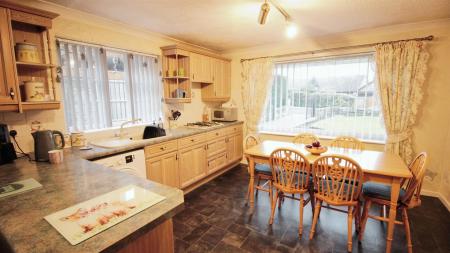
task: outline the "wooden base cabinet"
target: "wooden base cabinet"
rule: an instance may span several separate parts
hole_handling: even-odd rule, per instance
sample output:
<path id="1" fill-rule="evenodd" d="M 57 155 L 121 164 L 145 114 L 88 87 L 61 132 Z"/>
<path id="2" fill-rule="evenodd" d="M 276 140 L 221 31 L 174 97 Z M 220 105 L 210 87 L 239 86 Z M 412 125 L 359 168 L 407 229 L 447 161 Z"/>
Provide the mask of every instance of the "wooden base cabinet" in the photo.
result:
<path id="1" fill-rule="evenodd" d="M 231 127 L 222 128 L 210 131 L 206 133 L 194 135 L 152 145 L 145 147 L 147 178 L 154 181 L 170 186 L 189 191 L 208 181 L 224 172 L 228 168 L 239 163 L 242 158 L 243 150 L 242 125 L 236 125 Z"/>
<path id="2" fill-rule="evenodd" d="M 153 181 L 170 186 L 178 188 L 180 187 L 179 177 L 178 158 L 178 152 L 172 152 L 167 154 L 161 155 L 152 159 L 146 160 L 147 178 Z"/>
<path id="3" fill-rule="evenodd" d="M 183 188 L 193 183 L 206 176 L 206 144 L 197 144 L 197 145 L 179 150 L 179 163 L 178 168 L 179 166 L 180 182 L 180 187 Z"/>

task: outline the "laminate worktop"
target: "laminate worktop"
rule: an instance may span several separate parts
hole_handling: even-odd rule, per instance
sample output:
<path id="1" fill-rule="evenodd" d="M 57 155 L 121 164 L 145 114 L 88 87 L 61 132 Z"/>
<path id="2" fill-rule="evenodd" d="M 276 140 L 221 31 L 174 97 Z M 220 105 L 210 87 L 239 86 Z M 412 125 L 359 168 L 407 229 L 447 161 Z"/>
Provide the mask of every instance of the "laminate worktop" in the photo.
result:
<path id="1" fill-rule="evenodd" d="M 0 166 L 0 185 L 30 178 L 37 180 L 43 187 L 20 194 L 0 199 L 0 252 L 114 252 L 124 247 L 129 243 L 172 217 L 183 208 L 184 196 L 181 190 L 167 186 L 110 169 L 90 161 L 98 158 L 141 148 L 145 146 L 165 141 L 193 135 L 236 124 L 242 124 L 242 121 L 217 127 L 206 129 L 196 129 L 182 128 L 170 131 L 168 136 L 154 140 L 146 140 L 138 145 L 134 145 L 111 149 L 101 148 L 94 148 L 88 151 L 81 151 L 77 148 L 68 148 L 64 150 L 64 163 L 55 165 L 44 162 L 32 162 L 25 158 L 18 159 L 12 163 Z M 74 246 L 73 246 L 43 218 L 50 214 L 130 184 L 140 186 L 167 198 L 163 201 Z"/>

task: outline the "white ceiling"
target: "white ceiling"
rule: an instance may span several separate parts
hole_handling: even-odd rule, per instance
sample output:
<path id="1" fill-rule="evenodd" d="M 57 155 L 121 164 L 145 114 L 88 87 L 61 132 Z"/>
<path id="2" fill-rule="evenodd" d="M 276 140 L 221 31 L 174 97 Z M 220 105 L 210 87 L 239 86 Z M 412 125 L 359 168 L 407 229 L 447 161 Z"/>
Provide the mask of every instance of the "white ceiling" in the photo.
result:
<path id="1" fill-rule="evenodd" d="M 257 19 L 260 6 L 263 0 L 97 0 L 93 1 L 85 0 L 47 0 L 61 5 L 132 25 L 137 26 L 181 40 L 221 51 L 254 46 L 286 40 L 284 33 L 285 22 L 281 14 L 272 6 L 266 25 L 262 26 L 257 23 Z M 292 17 L 299 28 L 299 37 L 314 37 L 355 30 L 395 24 L 416 22 L 450 17 L 450 0 L 277 0 Z"/>

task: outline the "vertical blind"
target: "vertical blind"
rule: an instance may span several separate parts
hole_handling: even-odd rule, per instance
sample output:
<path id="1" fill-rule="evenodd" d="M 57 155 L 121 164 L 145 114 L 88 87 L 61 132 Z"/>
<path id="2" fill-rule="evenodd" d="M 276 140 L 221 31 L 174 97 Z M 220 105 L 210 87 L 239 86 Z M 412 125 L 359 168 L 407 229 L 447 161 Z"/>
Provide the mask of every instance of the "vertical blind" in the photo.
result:
<path id="1" fill-rule="evenodd" d="M 379 96 L 375 86 L 376 76 L 373 54 L 365 54 L 288 62 L 284 62 L 275 64 L 273 82 L 266 101 L 265 111 L 260 124 L 260 130 L 273 132 L 295 134 L 302 132 L 310 132 L 321 136 L 332 137 L 347 135 L 367 140 L 385 141 L 385 131 L 380 108 Z"/>
<path id="2" fill-rule="evenodd" d="M 61 69 L 61 76 L 66 123 L 69 131 L 78 131 L 100 129 L 116 126 L 131 119 L 140 118 L 145 122 L 151 122 L 159 120 L 162 115 L 162 90 L 160 76 L 160 68 L 157 57 L 115 51 L 91 45 L 81 44 L 60 40 L 58 44 Z"/>

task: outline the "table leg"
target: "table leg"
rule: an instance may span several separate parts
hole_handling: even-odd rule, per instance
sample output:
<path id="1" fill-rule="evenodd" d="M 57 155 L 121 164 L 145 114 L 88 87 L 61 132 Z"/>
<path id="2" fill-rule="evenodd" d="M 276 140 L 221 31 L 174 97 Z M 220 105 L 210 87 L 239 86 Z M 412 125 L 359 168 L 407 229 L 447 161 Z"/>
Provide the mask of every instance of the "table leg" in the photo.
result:
<path id="1" fill-rule="evenodd" d="M 254 206 L 254 171 L 255 163 L 253 158 L 251 157 L 249 157 L 249 165 L 250 180 L 249 184 L 250 190 L 250 207 L 253 208 Z"/>
<path id="2" fill-rule="evenodd" d="M 386 243 L 386 253 L 390 253 L 391 249 L 394 231 L 395 225 L 397 207 L 397 203 L 400 190 L 400 182 L 401 182 L 400 178 L 393 178 L 391 184 L 391 199 L 389 211 L 389 216 L 388 227 Z"/>

